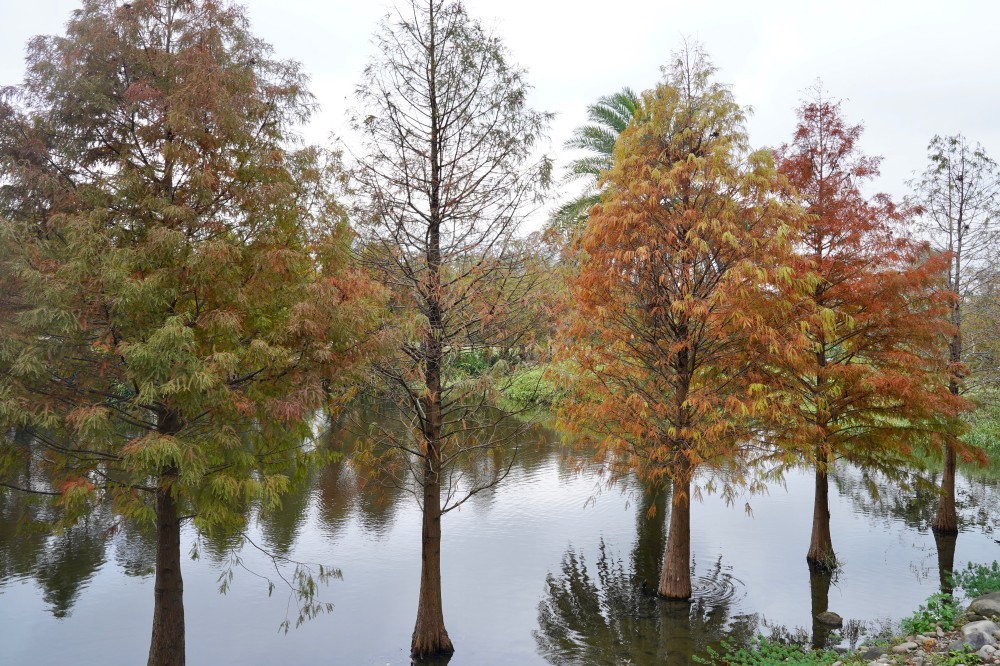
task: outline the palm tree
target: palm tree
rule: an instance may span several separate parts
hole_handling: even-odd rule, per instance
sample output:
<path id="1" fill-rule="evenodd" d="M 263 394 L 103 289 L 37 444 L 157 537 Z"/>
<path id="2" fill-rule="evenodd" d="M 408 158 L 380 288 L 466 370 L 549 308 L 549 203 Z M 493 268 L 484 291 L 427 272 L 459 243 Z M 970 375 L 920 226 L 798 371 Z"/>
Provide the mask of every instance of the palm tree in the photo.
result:
<path id="1" fill-rule="evenodd" d="M 586 189 L 569 201 L 560 206 L 552 215 L 551 226 L 561 233 L 574 233 L 579 225 L 585 220 L 590 210 L 600 199 L 599 179 L 601 174 L 612 167 L 614 146 L 618 137 L 630 123 L 634 115 L 639 97 L 632 89 L 626 87 L 616 93 L 601 97 L 587 109 L 589 124 L 576 129 L 571 139 L 564 144 L 566 148 L 590 151 L 590 155 L 574 160 L 569 164 L 565 181 L 586 180 Z"/>

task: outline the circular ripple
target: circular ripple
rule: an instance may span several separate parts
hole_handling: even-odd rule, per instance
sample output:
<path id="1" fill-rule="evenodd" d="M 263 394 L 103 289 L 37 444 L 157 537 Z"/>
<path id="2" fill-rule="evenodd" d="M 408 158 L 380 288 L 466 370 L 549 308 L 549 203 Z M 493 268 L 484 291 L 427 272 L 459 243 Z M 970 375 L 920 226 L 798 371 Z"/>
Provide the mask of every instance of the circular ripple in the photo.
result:
<path id="1" fill-rule="evenodd" d="M 694 574 L 692 580 L 692 600 L 704 604 L 713 605 L 730 604 L 740 601 L 746 597 L 746 586 L 741 580 L 732 575 L 730 567 L 715 567 L 702 575 Z"/>

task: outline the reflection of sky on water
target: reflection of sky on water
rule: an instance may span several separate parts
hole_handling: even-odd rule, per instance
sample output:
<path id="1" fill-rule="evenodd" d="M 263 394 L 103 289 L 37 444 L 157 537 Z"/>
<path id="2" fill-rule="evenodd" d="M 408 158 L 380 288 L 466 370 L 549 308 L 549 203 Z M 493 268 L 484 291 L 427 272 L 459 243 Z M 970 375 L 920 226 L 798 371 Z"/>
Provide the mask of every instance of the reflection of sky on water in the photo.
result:
<path id="1" fill-rule="evenodd" d="M 625 643 L 673 663 L 684 663 L 685 645 L 710 642 L 735 625 L 741 632 L 778 626 L 812 630 L 809 572 L 805 560 L 811 522 L 813 478 L 806 472 L 790 472 L 786 487 L 751 499 L 752 517 L 712 495 L 692 507 L 693 551 L 702 599 L 681 613 L 641 593 L 642 579 L 655 586 L 663 535 L 665 504 L 652 521 L 644 519 L 645 501 L 640 490 L 605 489 L 589 502 L 600 485 L 596 476 L 574 474 L 548 433 L 541 448 L 527 448 L 505 484 L 444 517 L 443 551 L 445 620 L 458 651 L 450 664 L 574 664 L 572 646 L 560 658 L 542 649 L 546 622 L 539 621 L 556 588 L 573 578 L 572 557 L 585 563 L 590 583 L 561 602 L 608 596 L 618 600 L 604 606 L 605 627 L 588 638 L 582 630 L 576 642 L 605 656 Z M 288 594 L 279 586 L 269 599 L 265 582 L 239 570 L 228 596 L 217 595 L 218 559 L 226 539 L 202 540 L 200 561 L 184 560 L 188 658 L 190 664 L 302 663 L 320 660 L 338 664 L 405 664 L 416 605 L 419 568 L 419 514 L 411 496 L 400 490 L 381 491 L 376 483 L 362 487 L 349 463 L 342 460 L 314 474 L 309 486 L 292 493 L 279 511 L 252 522 L 255 541 L 299 560 L 334 565 L 345 575 L 323 590 L 322 599 L 335 603 L 335 610 L 283 635 L 276 630 L 285 617 Z M 59 569 L 52 558 L 71 551 L 30 546 L 34 541 L 13 536 L 9 525 L 0 525 L 0 563 L 8 562 L 0 589 L 0 624 L 5 627 L 0 663 L 59 663 L 132 664 L 144 661 L 152 612 L 152 580 L 138 562 L 151 551 L 142 534 L 120 534 L 96 552 Z M 845 566 L 829 589 L 829 608 L 849 619 L 868 621 L 907 614 L 937 588 L 937 551 L 921 506 L 884 491 L 881 504 L 869 499 L 858 471 L 842 468 L 831 483 L 834 548 Z M 996 494 L 992 484 L 964 484 L 966 531 L 958 540 L 954 563 L 997 559 L 1000 549 L 992 539 L 993 519 L 973 503 L 987 503 Z M 258 573 L 268 573 L 271 564 L 258 552 L 244 548 L 245 565 Z M 34 553 L 27 564 L 10 556 L 20 545 Z M 603 542 L 608 573 L 603 580 L 596 574 Z M 66 618 L 53 618 L 53 606 L 66 605 Z M 567 620 L 554 614 L 549 629 Z M 192 544 L 192 532 L 185 531 L 185 549 Z M 581 626 L 599 626 L 596 616 Z"/>

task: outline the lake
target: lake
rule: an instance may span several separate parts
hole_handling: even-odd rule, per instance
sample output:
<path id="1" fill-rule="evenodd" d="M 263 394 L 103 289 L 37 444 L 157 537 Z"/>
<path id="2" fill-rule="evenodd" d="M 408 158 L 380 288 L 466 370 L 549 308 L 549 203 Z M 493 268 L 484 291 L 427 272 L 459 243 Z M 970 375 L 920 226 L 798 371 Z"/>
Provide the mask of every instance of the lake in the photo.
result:
<path id="1" fill-rule="evenodd" d="M 956 566 L 999 559 L 997 481 L 962 476 L 959 486 L 960 534 L 956 541 L 937 542 L 929 528 L 936 503 L 932 492 L 908 490 L 844 464 L 831 476 L 832 534 L 842 567 L 833 578 L 811 577 L 805 559 L 811 527 L 813 480 L 809 470 L 794 470 L 766 495 L 747 498 L 733 507 L 710 494 L 692 506 L 692 546 L 696 592 L 692 604 L 660 601 L 646 591 L 656 585 L 669 511 L 663 496 L 647 496 L 636 482 L 607 489 L 593 467 L 579 467 L 557 433 L 540 426 L 524 437 L 518 462 L 502 485 L 475 497 L 443 520 L 443 589 L 445 620 L 456 650 L 451 666 L 505 664 L 684 664 L 727 635 L 742 640 L 757 633 L 800 636 L 818 643 L 849 645 L 893 625 L 939 588 L 939 557 L 952 555 Z M 420 560 L 420 522 L 417 504 L 407 492 L 363 483 L 345 458 L 318 471 L 286 499 L 281 512 L 253 519 L 248 533 L 253 543 L 270 552 L 339 568 L 343 577 L 323 587 L 320 597 L 335 607 L 295 629 L 296 608 L 268 556 L 246 543 L 234 561 L 227 537 L 196 539 L 192 529 L 184 531 L 185 549 L 197 546 L 198 560 L 184 560 L 188 664 L 305 664 L 406 665 L 417 602 Z M 112 517 L 101 515 L 57 538 L 15 529 L 25 506 L 20 496 L 0 493 L 0 664 L 142 664 L 147 656 L 153 600 L 152 543 L 148 534 L 127 526 L 109 532 Z M 845 629 L 832 637 L 811 618 L 825 606 L 845 617 Z M 227 595 L 218 594 L 219 576 L 231 566 L 235 572 Z M 279 583 L 271 595 L 262 574 Z M 294 627 L 286 634 L 278 628 L 287 617 Z"/>

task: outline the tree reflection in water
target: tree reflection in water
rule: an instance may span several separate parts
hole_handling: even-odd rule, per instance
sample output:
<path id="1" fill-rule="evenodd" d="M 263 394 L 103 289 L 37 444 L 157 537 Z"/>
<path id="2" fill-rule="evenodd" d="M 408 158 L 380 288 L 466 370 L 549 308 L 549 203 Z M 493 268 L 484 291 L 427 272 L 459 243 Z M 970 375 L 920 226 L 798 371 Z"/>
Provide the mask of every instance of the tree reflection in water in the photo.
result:
<path id="1" fill-rule="evenodd" d="M 902 521 L 909 527 L 920 532 L 930 531 L 937 505 L 938 473 L 932 470 L 910 470 L 894 482 L 878 474 L 865 472 L 853 467 L 840 465 L 833 477 L 841 494 L 852 502 L 856 512 L 887 523 L 893 520 Z M 981 477 L 971 477 L 963 469 L 957 477 L 956 504 L 959 532 L 978 531 L 988 535 L 994 534 L 1000 521 L 1000 480 L 989 474 Z M 954 568 L 955 553 L 958 535 L 944 535 L 932 532 L 935 544 L 938 575 L 941 592 L 951 594 L 953 590 L 951 575 Z"/>
<path id="2" fill-rule="evenodd" d="M 538 651 L 549 663 L 560 666 L 643 664 L 690 664 L 694 654 L 703 654 L 707 646 L 717 646 L 722 638 L 728 637 L 738 642 L 748 641 L 758 629 L 760 619 L 755 615 L 733 615 L 733 607 L 740 594 L 740 583 L 731 578 L 720 557 L 706 574 L 699 575 L 695 564 L 695 597 L 689 602 L 666 601 L 654 596 L 664 546 L 666 498 L 670 494 L 662 489 L 643 491 L 644 502 L 637 508 L 637 536 L 628 566 L 611 552 L 602 538 L 592 572 L 584 556 L 571 547 L 564 555 L 559 573 L 547 575 L 545 596 L 539 606 L 538 630 L 533 633 Z M 648 511 L 651 506 L 656 507 L 653 515 Z"/>
<path id="3" fill-rule="evenodd" d="M 97 572 L 106 563 L 109 547 L 113 544 L 116 561 L 127 576 L 145 576 L 151 573 L 148 563 L 153 544 L 151 533 L 132 526 L 117 523 L 107 507 L 98 507 L 87 521 L 78 523 L 57 534 L 47 534 L 43 525 L 56 516 L 52 509 L 37 502 L 33 497 L 9 490 L 1 490 L 0 495 L 0 581 L 6 582 L 22 578 L 32 578 L 41 589 L 42 597 L 56 618 L 68 617 L 75 602 Z"/>
<path id="4" fill-rule="evenodd" d="M 4 488 L 0 490 L 0 582 L 31 576 L 41 589 L 44 601 L 50 605 L 52 614 L 58 618 L 66 617 L 80 594 L 106 559 L 105 550 L 107 538 L 112 522 L 111 512 L 99 506 L 88 520 L 69 527 L 59 534 L 51 535 L 46 528 L 58 518 L 58 511 L 45 495 L 31 495 Z M 9 438 L 10 443 L 24 448 L 23 467 L 12 471 L 9 480 L 14 486 L 34 488 L 43 493 L 51 491 L 46 479 L 30 450 L 31 437 L 22 432 L 1 433 Z"/>
<path id="5" fill-rule="evenodd" d="M 812 632 L 811 646 L 820 650 L 829 646 L 833 637 L 836 627 L 821 622 L 817 619 L 820 614 L 829 610 L 829 590 L 837 572 L 828 568 L 815 566 L 809 566 L 809 573 L 811 600 Z"/>

